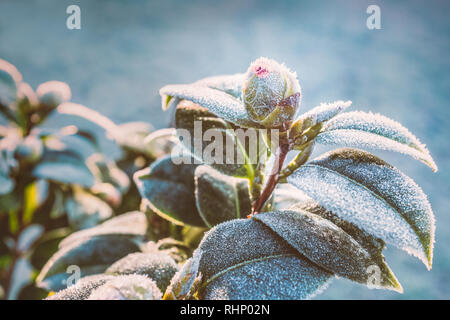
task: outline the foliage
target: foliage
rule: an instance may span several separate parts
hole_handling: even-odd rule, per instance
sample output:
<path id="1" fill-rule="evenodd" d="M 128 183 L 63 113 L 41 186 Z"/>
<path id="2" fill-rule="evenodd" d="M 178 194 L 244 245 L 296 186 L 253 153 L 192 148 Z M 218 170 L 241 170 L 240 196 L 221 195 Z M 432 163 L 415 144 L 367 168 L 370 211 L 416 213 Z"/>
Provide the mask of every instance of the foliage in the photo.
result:
<path id="1" fill-rule="evenodd" d="M 175 108 L 174 128 L 158 130 L 150 134 L 125 126 L 121 128 L 94 111 L 66 103 L 57 108 L 62 112 L 83 117 L 100 125 L 125 150 L 131 152 L 118 164 L 124 168 L 133 161 L 133 156 L 146 156 L 146 168 L 136 168 L 133 179 L 142 198 L 141 209 L 149 214 L 148 218 L 141 212 L 135 211 L 109 220 L 89 229 L 77 231 L 60 242 L 58 250 L 43 267 L 37 279 L 40 286 L 50 292 L 49 299 L 310 299 L 326 289 L 334 277 L 341 277 L 372 288 L 403 292 L 402 287 L 382 254 L 387 244 L 417 256 L 429 270 L 432 265 L 435 225 L 433 212 L 424 192 L 411 178 L 373 154 L 356 148 L 394 151 L 421 161 L 435 171 L 437 167 L 425 146 L 402 125 L 384 116 L 356 111 L 346 112 L 352 102 L 344 101 L 322 104 L 303 114 L 299 114 L 302 92 L 295 73 L 273 60 L 261 58 L 252 63 L 246 73 L 206 78 L 190 84 L 168 85 L 160 90 L 163 108 Z M 310 160 L 315 144 L 344 146 Z M 161 231 L 155 238 L 155 231 L 162 228 L 155 216 L 170 222 L 166 235 L 172 238 L 163 239 Z M 72 266 L 79 266 L 81 279 L 67 288 L 72 275 L 67 271 Z M 77 181 L 68 187 L 98 197 L 88 186 Z M 111 175 L 105 174 L 101 183 L 111 183 Z M 227 149 L 230 143 L 236 152 L 230 155 Z M 137 141 L 126 127 L 141 137 Z M 77 211 L 86 213 L 94 211 L 84 208 Z M 7 168 L 14 162 L 4 161 Z M 83 203 L 72 196 L 72 202 Z"/>

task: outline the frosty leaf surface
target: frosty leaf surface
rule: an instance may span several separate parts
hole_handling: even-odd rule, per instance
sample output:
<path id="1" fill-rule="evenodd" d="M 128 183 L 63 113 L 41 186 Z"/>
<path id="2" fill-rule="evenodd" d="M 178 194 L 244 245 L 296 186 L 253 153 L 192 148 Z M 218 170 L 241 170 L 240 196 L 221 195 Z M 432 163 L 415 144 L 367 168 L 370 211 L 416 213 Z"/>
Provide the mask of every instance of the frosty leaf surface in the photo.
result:
<path id="1" fill-rule="evenodd" d="M 109 280 L 113 279 L 115 277 L 108 275 L 101 274 L 97 275 L 87 276 L 82 278 L 75 284 L 50 296 L 45 300 L 84 300 L 88 298 L 93 290 L 104 284 Z"/>
<path id="2" fill-rule="evenodd" d="M 83 230 L 73 233 L 61 241 L 59 245 L 59 249 L 74 242 L 79 240 L 93 237 L 109 235 L 118 235 L 129 236 L 130 238 L 143 237 L 145 236 L 147 229 L 147 219 L 144 213 L 137 211 L 126 213 L 110 219 L 95 227 Z"/>
<path id="3" fill-rule="evenodd" d="M 228 124 L 223 120 L 217 117 L 206 109 L 197 104 L 184 100 L 177 105 L 175 116 L 175 125 L 177 129 L 177 134 L 183 146 L 198 159 L 202 162 L 226 174 L 236 176 L 248 176 L 248 169 L 245 165 L 245 161 L 238 162 L 239 157 L 245 160 L 246 152 L 236 145 L 237 138 L 229 129 Z M 226 146 L 234 146 L 231 155 L 227 154 L 227 150 Z M 189 137 L 184 136 L 185 129 L 189 133 Z"/>
<path id="4" fill-rule="evenodd" d="M 36 280 L 38 283 L 48 277 L 58 273 L 65 273 L 68 266 L 73 265 L 77 265 L 83 270 L 84 267 L 90 267 L 100 265 L 105 265 L 104 270 L 109 265 L 123 257 L 129 253 L 139 251 L 137 244 L 129 237 L 117 235 L 107 235 L 105 236 L 95 237 L 79 240 L 71 243 L 59 249 L 45 264 Z"/>
<path id="5" fill-rule="evenodd" d="M 167 156 L 153 163 L 149 168 L 141 170 L 135 173 L 134 180 L 145 203 L 152 210 L 159 215 L 179 225 L 187 224 L 202 227 L 206 226 L 198 213 L 195 201 L 195 195 L 194 172 L 197 165 L 191 164 L 175 164 L 172 160 L 171 156 Z"/>
<path id="6" fill-rule="evenodd" d="M 308 126 L 312 126 L 319 123 L 327 121 L 331 119 L 343 111 L 347 109 L 351 105 L 352 101 L 336 101 L 332 103 L 323 103 L 316 107 L 299 116 L 299 117 L 294 123 L 298 121 L 307 124 Z"/>
<path id="7" fill-rule="evenodd" d="M 168 286 L 172 278 L 178 270 L 177 264 L 175 262 L 168 254 L 162 253 L 147 253 L 135 252 L 128 255 L 112 264 L 105 272 L 106 274 L 119 275 L 124 275 L 135 274 L 144 275 L 155 281 L 160 289 L 163 290 Z"/>
<path id="8" fill-rule="evenodd" d="M 121 276 L 113 277 L 104 284 L 93 290 L 88 299 L 86 300 L 160 300 L 162 296 L 161 292 L 154 281 L 143 275 L 123 275 Z"/>
<path id="9" fill-rule="evenodd" d="M 257 126 L 249 119 L 243 103 L 231 95 L 219 90 L 214 89 L 199 85 L 191 84 L 193 85 L 169 85 L 160 89 L 161 96 L 166 96 L 189 100 L 204 107 L 217 116 L 225 120 L 244 127 L 252 127 Z"/>
<path id="10" fill-rule="evenodd" d="M 237 74 L 208 77 L 197 81 L 193 84 L 207 87 L 218 90 L 223 91 L 235 97 L 236 98 L 240 99 L 242 94 L 242 86 L 245 78 L 245 74 L 241 73 Z"/>
<path id="11" fill-rule="evenodd" d="M 195 192 L 197 208 L 206 225 L 211 227 L 225 221 L 237 218 L 246 217 L 251 211 L 251 201 L 249 191 L 249 181 L 246 179 L 236 178 L 225 175 L 205 165 L 200 165 L 195 171 Z"/>
<path id="12" fill-rule="evenodd" d="M 303 255 L 311 261 L 325 269 L 335 274 L 363 284 L 369 283 L 370 279 L 370 267 L 380 269 L 380 274 L 378 288 L 387 288 L 393 290 L 401 291 L 401 287 L 387 265 L 381 259 L 373 259 L 370 253 L 349 234 L 329 220 L 310 212 L 296 208 L 294 209 L 262 213 L 254 216 L 253 218 L 264 223 Z"/>
<path id="13" fill-rule="evenodd" d="M 371 149 L 377 149 L 397 152 L 408 155 L 428 165 L 433 171 L 437 171 L 437 167 L 425 145 L 420 142 L 415 136 L 399 123 L 382 115 L 356 111 L 341 114 L 332 119 L 323 127 L 322 132 L 317 136 L 316 141 L 322 144 L 327 144 L 340 145 L 350 147 L 359 147 Z"/>
<path id="14" fill-rule="evenodd" d="M 419 258 L 431 269 L 431 265 L 434 237 L 434 217 L 430 206 L 424 193 L 413 180 L 382 160 L 367 152 L 354 149 L 340 149 L 328 153 L 304 165 L 288 178 L 288 182 L 294 185 L 316 201 L 319 205 L 343 219 L 350 222 L 374 236 Z"/>
<path id="15" fill-rule="evenodd" d="M 205 236 L 199 246 L 202 251 L 202 257 L 200 261 L 199 271 L 202 275 L 202 289 L 199 296 L 208 299 L 305 299 L 310 298 L 322 290 L 326 285 L 332 274 L 314 264 L 301 255 L 285 241 L 259 221 L 251 219 L 238 219 L 223 223 L 210 230 Z"/>
<path id="16" fill-rule="evenodd" d="M 194 252 L 192 257 L 185 261 L 185 262 L 181 268 L 174 276 L 171 280 L 170 284 L 165 293 L 163 297 L 164 300 L 176 300 L 189 299 L 195 293 L 196 287 L 196 283 L 200 282 L 202 276 L 198 274 L 198 270 L 200 261 L 202 254 L 201 250 L 197 249 Z"/>

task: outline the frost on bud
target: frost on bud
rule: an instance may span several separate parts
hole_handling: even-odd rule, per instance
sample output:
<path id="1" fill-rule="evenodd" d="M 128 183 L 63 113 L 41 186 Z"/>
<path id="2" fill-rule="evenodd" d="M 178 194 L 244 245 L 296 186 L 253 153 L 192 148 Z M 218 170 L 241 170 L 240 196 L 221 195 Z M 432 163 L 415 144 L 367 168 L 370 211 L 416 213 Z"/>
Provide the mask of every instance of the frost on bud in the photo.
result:
<path id="1" fill-rule="evenodd" d="M 296 73 L 290 71 L 286 66 L 275 61 L 265 58 L 259 58 L 252 63 L 247 71 L 243 87 L 243 101 L 250 118 L 268 128 L 282 128 L 293 119 L 296 110 L 300 104 L 301 98 L 301 89 L 297 79 Z"/>

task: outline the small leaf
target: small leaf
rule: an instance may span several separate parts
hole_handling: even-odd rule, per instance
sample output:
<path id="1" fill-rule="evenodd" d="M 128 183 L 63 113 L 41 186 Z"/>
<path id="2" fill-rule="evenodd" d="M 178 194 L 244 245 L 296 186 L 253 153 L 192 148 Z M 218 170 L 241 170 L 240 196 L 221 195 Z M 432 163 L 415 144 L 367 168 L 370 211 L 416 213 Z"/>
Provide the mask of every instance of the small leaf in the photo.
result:
<path id="1" fill-rule="evenodd" d="M 97 153 L 90 156 L 87 160 L 87 165 L 90 170 L 94 175 L 97 182 L 102 183 L 109 183 L 118 188 L 121 193 L 125 193 L 129 188 L 130 184 L 130 180 L 125 172 L 124 172 L 118 167 L 114 161 L 107 160 L 104 155 Z"/>
<path id="2" fill-rule="evenodd" d="M 172 157 L 168 156 L 153 163 L 149 168 L 141 170 L 135 173 L 134 180 L 142 197 L 145 204 L 152 210 L 164 218 L 176 224 L 181 225 L 185 224 L 204 227 L 205 225 L 197 210 L 195 202 L 195 197 L 194 172 L 197 165 L 189 164 L 183 164 L 175 165 Z"/>
<path id="3" fill-rule="evenodd" d="M 60 242 L 59 249 L 66 246 L 81 239 L 86 239 L 94 237 L 110 235 L 114 235 L 127 236 L 131 238 L 140 238 L 145 236 L 147 229 L 147 219 L 144 213 L 137 211 L 132 211 L 118 216 L 108 220 L 99 225 L 92 228 L 81 230 L 73 233 Z"/>
<path id="4" fill-rule="evenodd" d="M 202 288 L 200 292 L 200 297 L 206 299 L 307 299 L 323 290 L 332 274 L 315 265 L 302 256 L 275 233 L 258 221 L 251 219 L 229 221 L 221 224 L 212 229 L 207 233 L 199 246 L 202 253 L 199 270 L 203 278 Z"/>
<path id="5" fill-rule="evenodd" d="M 328 153 L 302 166 L 286 180 L 291 183 L 316 201 L 319 205 L 382 240 L 416 256 L 431 268 L 434 237 L 434 217 L 429 203 L 426 196 L 413 180 L 382 160 L 367 152 L 354 149 L 340 149 Z"/>
<path id="6" fill-rule="evenodd" d="M 253 218 L 263 223 L 270 228 L 311 261 L 325 269 L 335 274 L 363 284 L 368 284 L 370 280 L 370 268 L 376 267 L 380 271 L 380 275 L 378 287 L 401 291 L 402 289 L 392 272 L 382 259 L 373 258 L 370 253 L 351 236 L 342 229 L 330 221 L 318 215 L 297 208 L 293 209 L 262 213 L 254 216 Z"/>
<path id="7" fill-rule="evenodd" d="M 194 84 L 208 87 L 214 89 L 222 91 L 235 97 L 236 98 L 241 99 L 242 93 L 242 88 L 246 74 L 240 73 L 238 74 L 217 76 L 209 77 L 196 81 Z"/>
<path id="8" fill-rule="evenodd" d="M 160 95 L 164 98 L 165 96 L 176 97 L 179 99 L 186 99 L 206 108 L 215 115 L 225 120 L 243 127 L 260 127 L 248 118 L 248 116 L 244 106 L 241 101 L 230 95 L 222 91 L 194 84 L 189 85 L 169 85 L 160 89 Z"/>
<path id="9" fill-rule="evenodd" d="M 125 275 L 134 274 L 145 275 L 156 282 L 160 290 L 165 290 L 169 284 L 172 278 L 178 270 L 177 264 L 175 262 L 169 255 L 162 253 L 144 253 L 138 252 L 129 254 L 125 257 L 117 261 L 108 268 L 105 272 L 106 274 L 119 275 Z"/>
<path id="10" fill-rule="evenodd" d="M 90 295 L 92 291 L 104 284 L 109 280 L 113 279 L 115 277 L 108 275 L 101 274 L 97 275 L 93 275 L 84 277 L 80 279 L 77 283 L 46 298 L 46 300 L 83 300 L 87 299 Z"/>
<path id="11" fill-rule="evenodd" d="M 94 290 L 93 291 L 87 300 L 161 300 L 162 295 L 155 282 L 147 277 L 142 275 L 124 275 L 113 278 Z"/>
<path id="12" fill-rule="evenodd" d="M 224 175 L 213 169 L 207 166 L 201 165 L 195 171 L 195 182 L 196 190 L 195 192 L 197 208 L 206 225 L 211 227 L 225 221 L 237 218 L 245 217 L 251 213 L 251 202 L 249 190 L 249 181 L 245 179 L 236 178 Z"/>
<path id="13" fill-rule="evenodd" d="M 139 251 L 139 247 L 129 237 L 117 235 L 105 235 L 103 236 L 82 239 L 73 242 L 59 249 L 49 260 L 42 269 L 36 281 L 38 283 L 42 281 L 46 278 L 58 273 L 65 273 L 68 266 L 73 265 L 77 265 L 82 271 L 84 267 L 91 267 L 101 265 L 105 265 L 105 269 L 112 263 L 118 260 L 128 254 L 134 252 Z"/>
<path id="14" fill-rule="evenodd" d="M 344 113 L 334 118 L 326 124 L 315 140 L 319 143 L 324 144 L 341 145 L 349 147 L 361 147 L 371 149 L 377 149 L 390 151 L 394 151 L 408 155 L 428 165 L 433 171 L 437 171 L 437 167 L 428 150 L 415 136 L 399 123 L 382 115 L 356 111 L 354 112 Z"/>
<path id="15" fill-rule="evenodd" d="M 198 275 L 198 270 L 202 252 L 198 249 L 194 251 L 192 258 L 188 259 L 183 265 L 181 269 L 177 272 L 171 280 L 169 285 L 163 297 L 164 300 L 180 300 L 187 299 L 191 298 L 194 293 L 193 291 L 195 283 L 201 281 L 201 275 Z"/>

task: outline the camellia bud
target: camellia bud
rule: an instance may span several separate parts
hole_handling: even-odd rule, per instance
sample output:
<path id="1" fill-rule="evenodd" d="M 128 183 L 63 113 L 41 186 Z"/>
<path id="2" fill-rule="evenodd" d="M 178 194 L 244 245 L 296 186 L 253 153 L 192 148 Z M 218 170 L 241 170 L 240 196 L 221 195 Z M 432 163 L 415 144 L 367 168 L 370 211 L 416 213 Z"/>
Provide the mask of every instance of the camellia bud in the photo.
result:
<path id="1" fill-rule="evenodd" d="M 288 123 L 292 120 L 301 100 L 301 89 L 297 79 L 296 73 L 292 72 L 284 65 L 270 59 L 264 58 L 259 58 L 252 63 L 247 71 L 245 81 L 243 87 L 243 101 L 250 118 L 254 121 L 262 125 L 267 128 L 285 128 Z"/>

